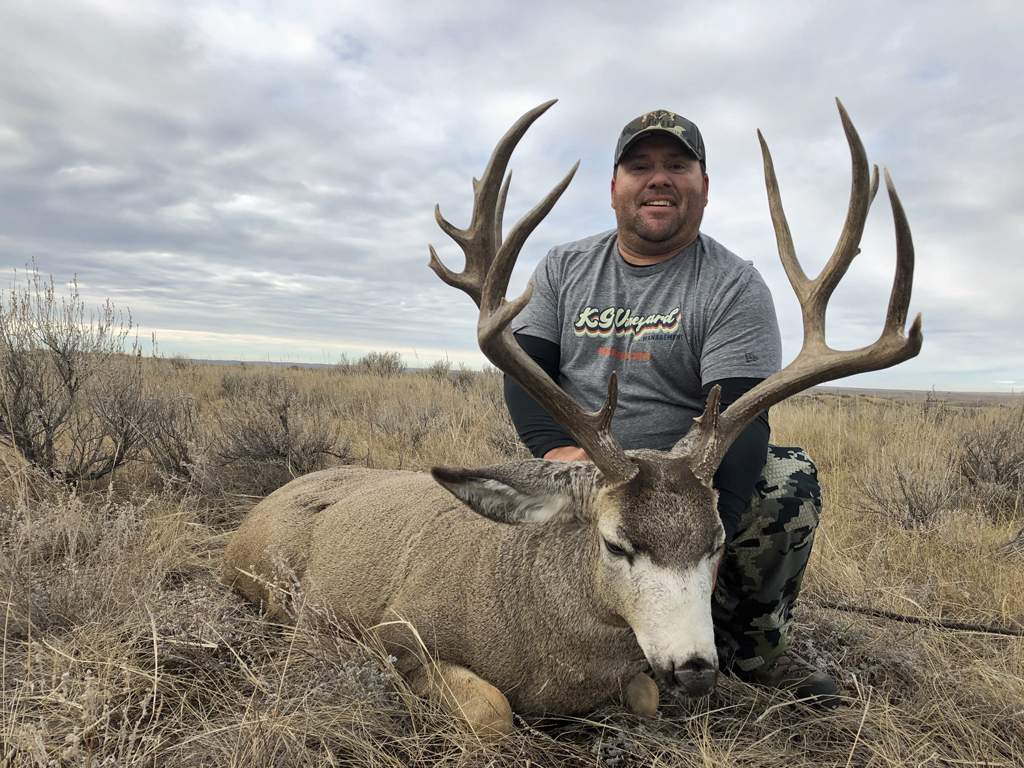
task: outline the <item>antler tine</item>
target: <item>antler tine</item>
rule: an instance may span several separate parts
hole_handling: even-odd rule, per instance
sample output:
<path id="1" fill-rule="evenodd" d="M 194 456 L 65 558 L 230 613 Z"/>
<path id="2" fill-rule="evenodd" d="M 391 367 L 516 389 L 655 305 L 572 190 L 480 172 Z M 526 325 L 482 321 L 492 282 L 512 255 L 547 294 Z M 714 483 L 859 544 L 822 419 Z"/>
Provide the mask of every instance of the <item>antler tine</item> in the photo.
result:
<path id="1" fill-rule="evenodd" d="M 781 196 L 769 149 L 760 131 L 758 135 L 764 160 L 765 177 L 770 209 L 782 263 L 802 307 L 804 327 L 804 343 L 825 346 L 825 308 L 832 294 L 855 256 L 860 252 L 859 245 L 869 209 L 877 191 L 879 182 L 877 165 L 870 173 L 865 149 L 842 103 L 837 99 L 837 105 L 851 152 L 852 168 L 851 195 L 845 224 L 832 256 L 817 278 L 809 279 L 799 262 L 781 200 Z"/>
<path id="2" fill-rule="evenodd" d="M 811 288 L 811 282 L 804 271 L 796 256 L 792 235 L 784 211 L 778 184 L 771 155 L 766 142 L 760 130 L 756 130 L 762 151 L 765 180 L 771 217 L 775 231 L 779 254 L 788 278 L 802 306 L 809 296 Z"/>
<path id="3" fill-rule="evenodd" d="M 869 209 L 878 187 L 877 166 L 871 174 L 864 147 L 854 126 L 838 97 L 836 102 L 851 153 L 852 167 L 851 194 L 846 220 L 833 254 L 817 279 L 816 303 L 820 305 L 822 313 L 834 290 L 845 274 L 854 257 L 860 252 L 859 246 Z"/>
<path id="4" fill-rule="evenodd" d="M 498 189 L 513 150 L 531 124 L 555 102 L 550 101 L 531 110 L 521 117 L 498 143 L 479 182 L 474 179 L 474 205 L 471 223 L 464 231 L 445 221 L 437 208 L 435 214 L 441 228 L 461 246 L 466 256 L 466 267 L 462 273 L 453 273 L 440 262 L 432 245 L 430 266 L 444 282 L 465 292 L 473 298 L 479 308 L 478 339 L 482 351 L 493 364 L 513 378 L 559 422 L 579 442 L 610 483 L 625 480 L 636 474 L 637 468 L 625 454 L 609 428 L 617 400 L 617 380 L 612 374 L 604 406 L 597 412 L 586 412 L 550 378 L 517 344 L 511 330 L 510 322 L 527 304 L 532 294 L 532 284 L 517 298 L 510 302 L 504 298 L 508 283 L 520 250 L 528 236 L 551 209 L 570 183 L 579 163 L 530 211 L 512 227 L 504 244 L 501 235 L 503 211 L 511 174 Z"/>
<path id="5" fill-rule="evenodd" d="M 894 219 L 897 249 L 897 269 L 888 307 L 885 327 L 887 332 L 891 332 L 895 329 L 902 330 L 906 323 L 913 280 L 914 258 L 914 249 L 909 224 L 887 168 L 884 172 L 886 184 Z M 912 340 L 916 339 L 919 348 L 921 342 L 920 315 L 918 315 L 908 336 Z"/>
<path id="6" fill-rule="evenodd" d="M 694 426 L 673 448 L 671 453 L 687 463 L 694 475 L 704 483 L 711 484 L 725 449 L 719 454 L 717 443 L 721 440 L 720 419 L 720 409 L 721 387 L 717 384 L 710 389 L 705 409 L 701 416 L 694 419 Z"/>
<path id="7" fill-rule="evenodd" d="M 535 120 L 557 101 L 551 100 L 528 111 L 514 124 L 498 142 L 479 181 L 474 179 L 474 204 L 470 225 L 464 230 L 455 227 L 441 215 L 439 206 L 435 206 L 435 218 L 439 226 L 461 247 L 466 257 L 466 267 L 462 273 L 454 273 L 442 265 L 431 245 L 431 259 L 429 265 L 443 281 L 466 292 L 479 306 L 484 280 L 500 241 L 500 233 L 496 234 L 496 221 L 502 217 L 498 213 L 499 200 L 503 213 L 504 198 L 500 187 L 511 155 L 519 141 Z"/>
<path id="8" fill-rule="evenodd" d="M 720 417 L 718 435 L 702 423 L 697 424 L 672 452 L 686 454 L 692 466 L 713 472 L 736 436 L 763 410 L 806 388 L 834 379 L 893 366 L 917 355 L 922 345 L 921 318 L 919 314 L 905 337 L 904 331 L 911 295 L 914 254 L 909 225 L 888 172 L 885 176 L 896 229 L 897 265 L 885 322 L 880 336 L 873 344 L 856 350 L 838 351 L 826 346 L 824 319 L 828 300 L 858 250 L 868 208 L 878 188 L 877 166 L 868 182 L 866 155 L 850 119 L 840 103 L 839 109 L 853 158 L 853 182 L 847 219 L 838 244 L 828 264 L 815 280 L 808 279 L 797 261 L 789 228 L 784 215 L 770 155 L 762 136 L 766 185 L 781 259 L 800 302 L 804 321 L 804 343 L 797 357 L 790 364 L 737 399 Z"/>
<path id="9" fill-rule="evenodd" d="M 512 176 L 512 170 L 510 169 L 500 190 L 495 210 L 494 219 L 494 242 L 496 248 L 500 248 L 502 244 L 503 215 Z"/>
<path id="10" fill-rule="evenodd" d="M 504 298 L 510 277 L 522 246 L 531 233 L 549 212 L 571 182 L 579 166 L 578 160 L 563 179 L 530 211 L 512 227 L 507 240 L 498 251 L 489 269 L 484 285 L 482 308 L 493 314 L 492 322 L 506 324 L 527 304 L 528 296 L 519 307 L 519 300 L 508 304 Z"/>

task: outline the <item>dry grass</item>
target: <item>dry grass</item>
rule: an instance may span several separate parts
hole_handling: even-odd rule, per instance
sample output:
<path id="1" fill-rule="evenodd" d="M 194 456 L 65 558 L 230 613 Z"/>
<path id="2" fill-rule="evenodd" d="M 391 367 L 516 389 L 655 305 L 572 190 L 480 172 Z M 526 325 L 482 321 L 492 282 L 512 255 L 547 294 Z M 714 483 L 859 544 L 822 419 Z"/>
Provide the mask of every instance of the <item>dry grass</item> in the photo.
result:
<path id="1" fill-rule="evenodd" d="M 826 507 L 794 633 L 795 646 L 837 678 L 849 705 L 827 716 L 726 678 L 706 700 L 666 700 L 657 720 L 642 721 L 614 708 L 585 719 L 525 724 L 499 747 L 481 746 L 426 703 L 408 695 L 382 655 L 324 627 L 331 619 L 317 616 L 295 628 L 277 626 L 216 583 L 220 556 L 236 523 L 253 498 L 307 470 L 340 462 L 421 470 L 437 464 L 479 465 L 523 456 L 505 415 L 496 374 L 472 376 L 440 366 L 421 375 L 374 376 L 353 366 L 340 371 L 194 365 L 185 361 L 145 360 L 145 390 L 154 420 L 139 460 L 121 467 L 100 486 L 69 488 L 28 468 L 12 453 L 0 475 L 0 584 L 6 607 L 0 702 L 1 766 L 503 766 L 919 766 L 1024 766 L 1024 639 L 905 624 L 823 608 L 827 601 L 976 624 L 1024 625 L 1024 555 L 1000 548 L 1024 525 L 1019 448 L 1024 405 L 968 409 L 823 395 L 798 397 L 773 410 L 774 443 L 804 445 L 820 465 Z"/>

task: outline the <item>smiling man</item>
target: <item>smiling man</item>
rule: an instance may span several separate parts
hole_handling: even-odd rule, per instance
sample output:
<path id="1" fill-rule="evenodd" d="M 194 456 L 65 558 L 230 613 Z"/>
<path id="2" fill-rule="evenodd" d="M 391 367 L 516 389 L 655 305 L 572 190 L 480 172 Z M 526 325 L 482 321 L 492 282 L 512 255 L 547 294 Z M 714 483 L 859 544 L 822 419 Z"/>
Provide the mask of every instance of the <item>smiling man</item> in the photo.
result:
<path id="1" fill-rule="evenodd" d="M 534 271 L 534 297 L 512 324 L 518 344 L 582 406 L 595 411 L 602 406 L 610 373 L 617 370 L 619 392 L 612 430 L 624 448 L 671 449 L 702 412 L 710 389 L 720 384 L 723 408 L 780 367 L 781 343 L 771 295 L 757 269 L 699 230 L 709 191 L 704 140 L 693 122 L 661 109 L 644 115 L 624 126 L 615 149 L 611 196 L 617 229 L 553 248 Z M 786 636 L 817 526 L 821 498 L 814 466 L 800 449 L 770 447 L 768 415 L 764 412 L 735 440 L 714 478 L 727 545 L 720 563 L 712 607 L 721 664 L 738 676 L 756 684 L 787 689 L 821 707 L 834 708 L 838 704 L 836 683 L 791 651 Z M 585 461 L 589 459 L 557 422 L 510 378 L 505 379 L 505 398 L 519 435 L 535 456 L 558 461 Z"/>

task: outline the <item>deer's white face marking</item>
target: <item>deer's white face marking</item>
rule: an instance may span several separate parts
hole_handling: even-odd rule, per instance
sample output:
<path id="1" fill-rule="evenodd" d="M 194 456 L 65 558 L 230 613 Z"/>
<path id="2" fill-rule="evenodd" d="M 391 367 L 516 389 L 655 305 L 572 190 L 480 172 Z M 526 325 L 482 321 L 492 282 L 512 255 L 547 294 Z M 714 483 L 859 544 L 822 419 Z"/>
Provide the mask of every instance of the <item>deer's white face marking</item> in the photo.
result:
<path id="1" fill-rule="evenodd" d="M 717 663 L 711 608 L 714 569 L 720 557 L 725 537 L 716 509 L 716 494 L 706 488 L 702 499 L 693 499 L 690 505 L 682 505 L 676 492 L 639 494 L 637 506 L 622 503 L 605 505 L 597 522 L 599 542 L 598 580 L 608 608 L 629 625 L 656 675 L 666 683 L 679 686 L 692 695 L 706 694 L 714 683 Z"/>
<path id="2" fill-rule="evenodd" d="M 606 572 L 606 583 L 614 592 L 618 615 L 631 626 L 645 655 L 657 674 L 672 680 L 675 671 L 696 659 L 717 668 L 711 610 L 713 572 L 721 549 L 708 552 L 692 565 L 677 564 L 659 565 L 643 552 L 637 552 L 621 535 L 611 520 L 603 520 L 598 530 L 602 540 L 601 566 Z"/>
<path id="3" fill-rule="evenodd" d="M 634 560 L 628 580 L 633 597 L 623 617 L 629 622 L 645 655 L 657 675 L 670 681 L 675 681 L 677 672 L 696 662 L 712 669 L 718 668 L 711 612 L 712 578 L 716 557 L 707 556 L 694 566 L 681 569 L 658 566 L 645 556 L 638 556 Z"/>

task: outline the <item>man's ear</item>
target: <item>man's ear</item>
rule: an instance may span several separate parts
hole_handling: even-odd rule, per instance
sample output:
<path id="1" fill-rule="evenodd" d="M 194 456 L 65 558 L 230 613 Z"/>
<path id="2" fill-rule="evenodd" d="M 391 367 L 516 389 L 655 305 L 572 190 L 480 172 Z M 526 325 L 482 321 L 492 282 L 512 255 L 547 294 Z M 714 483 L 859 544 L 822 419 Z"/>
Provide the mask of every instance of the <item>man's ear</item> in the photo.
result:
<path id="1" fill-rule="evenodd" d="M 614 211 L 615 208 L 614 192 L 615 190 L 615 180 L 614 175 L 611 181 L 610 196 L 611 194 L 611 206 Z"/>
<path id="2" fill-rule="evenodd" d="M 590 516 L 592 501 L 599 486 L 599 473 L 592 464 L 534 460 L 497 465 L 474 469 L 433 468 L 431 473 L 435 480 L 474 511 L 482 516 L 500 523 L 512 524 L 544 523 Z"/>

